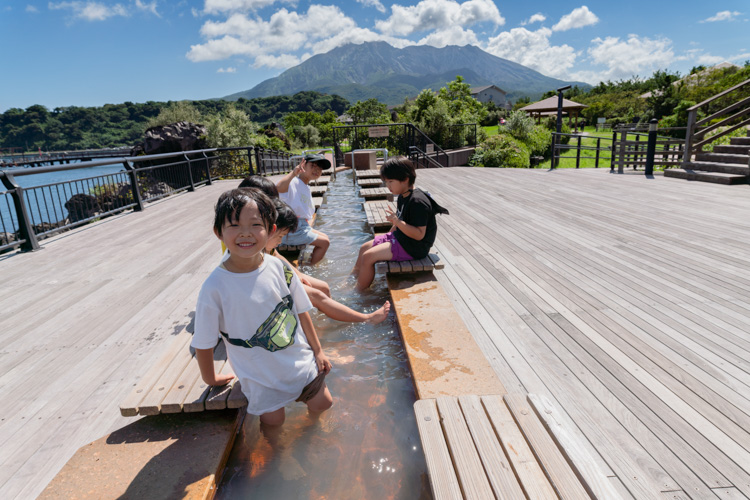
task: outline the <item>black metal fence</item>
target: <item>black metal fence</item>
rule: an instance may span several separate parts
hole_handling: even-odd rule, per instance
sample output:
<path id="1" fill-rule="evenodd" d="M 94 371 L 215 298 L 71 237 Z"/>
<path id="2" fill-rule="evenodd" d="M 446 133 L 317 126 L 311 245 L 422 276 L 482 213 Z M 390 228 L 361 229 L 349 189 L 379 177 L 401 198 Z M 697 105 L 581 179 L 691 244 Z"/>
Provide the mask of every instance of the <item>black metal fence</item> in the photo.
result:
<path id="1" fill-rule="evenodd" d="M 237 178 L 252 174 L 268 175 L 288 172 L 294 167 L 290 153 L 251 147 L 202 150 L 133 157 L 116 158 L 81 164 L 31 168 L 16 168 L 0 170 L 0 178 L 6 190 L 0 193 L 0 253 L 11 249 L 34 250 L 39 248 L 39 240 L 64 230 L 131 209 L 139 211 L 144 209 L 145 204 L 182 191 L 193 191 L 197 187 L 222 178 Z M 119 171 L 23 187 L 18 184 L 17 177 L 47 174 L 109 166 L 114 168 L 123 166 Z"/>

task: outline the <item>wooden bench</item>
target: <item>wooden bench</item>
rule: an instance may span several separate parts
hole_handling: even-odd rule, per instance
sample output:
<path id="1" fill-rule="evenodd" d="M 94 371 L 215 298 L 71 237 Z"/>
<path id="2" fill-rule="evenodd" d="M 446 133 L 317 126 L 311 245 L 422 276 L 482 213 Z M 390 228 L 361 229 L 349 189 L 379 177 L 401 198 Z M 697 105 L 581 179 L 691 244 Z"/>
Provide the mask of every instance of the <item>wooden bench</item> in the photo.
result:
<path id="1" fill-rule="evenodd" d="M 615 500 L 622 497 L 579 443 L 580 438 L 562 427 L 554 406 L 545 398 L 532 395 L 507 395 L 476 395 L 448 396 L 416 401 L 414 408 L 427 465 L 433 497 L 437 500 L 446 499 L 485 499 L 502 498 L 519 499 L 532 498 L 581 500 L 589 498 Z"/>
<path id="2" fill-rule="evenodd" d="M 382 200 L 376 200 L 374 201 L 368 201 L 363 204 L 367 219 L 367 223 L 374 232 L 377 229 L 389 229 L 392 225 L 386 218 L 386 209 L 389 208 L 394 212 L 396 211 L 396 203 L 392 201 Z"/>
<path id="3" fill-rule="evenodd" d="M 381 175 L 380 174 L 380 170 L 378 169 L 358 170 L 354 169 L 352 177 L 353 177 L 353 182 L 356 184 L 359 179 L 371 179 L 375 178 L 380 179 Z"/>
<path id="4" fill-rule="evenodd" d="M 329 175 L 322 175 L 321 177 L 316 180 L 310 182 L 309 186 L 323 186 L 328 184 L 331 180 L 331 176 Z"/>
<path id="5" fill-rule="evenodd" d="M 387 199 L 392 196 L 392 195 L 389 189 L 385 187 L 376 187 L 372 188 L 361 188 L 358 194 L 367 200 L 383 199 Z"/>
<path id="6" fill-rule="evenodd" d="M 428 256 L 421 259 L 397 262 L 391 261 L 385 261 L 377 262 L 375 266 L 376 272 L 391 274 L 418 272 L 427 272 L 443 268 L 444 264 L 440 260 L 438 253 L 430 253 Z"/>
<path id="7" fill-rule="evenodd" d="M 384 187 L 383 181 L 379 178 L 358 178 L 357 181 L 357 185 L 362 188 Z"/>

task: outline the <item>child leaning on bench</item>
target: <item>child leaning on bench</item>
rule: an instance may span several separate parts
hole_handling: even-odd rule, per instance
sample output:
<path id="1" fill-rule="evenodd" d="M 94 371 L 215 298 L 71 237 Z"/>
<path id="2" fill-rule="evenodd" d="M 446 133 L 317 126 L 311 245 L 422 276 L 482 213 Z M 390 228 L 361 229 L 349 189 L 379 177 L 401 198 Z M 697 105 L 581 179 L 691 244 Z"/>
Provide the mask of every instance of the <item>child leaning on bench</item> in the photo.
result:
<path id="1" fill-rule="evenodd" d="M 435 240 L 437 231 L 436 214 L 448 214 L 449 212 L 434 201 L 430 195 L 420 189 L 415 189 L 416 172 L 412 162 L 404 157 L 395 157 L 385 161 L 380 170 L 381 177 L 392 194 L 398 196 L 396 213 L 388 209 L 387 220 L 393 224 L 388 233 L 377 235 L 374 239 L 364 243 L 360 248 L 358 257 L 352 273 L 357 275 L 357 289 L 362 290 L 368 288 L 374 279 L 376 263 L 380 261 L 403 261 L 419 259 L 426 257 Z"/>
<path id="2" fill-rule="evenodd" d="M 275 231 L 276 210 L 272 200 L 260 190 L 249 188 L 229 190 L 221 195 L 215 209 L 214 232 L 229 250 L 229 257 L 208 276 L 201 289 L 196 307 L 194 336 L 192 341 L 202 378 L 208 385 L 222 385 L 232 380 L 233 376 L 216 374 L 213 361 L 213 349 L 220 335 L 224 338 L 231 367 L 241 383 L 242 390 L 248 401 L 248 413 L 259 415 L 262 423 L 269 425 L 281 425 L 285 418 L 284 406 L 294 401 L 305 401 L 310 412 L 320 412 L 332 407 L 332 398 L 323 378 L 333 367 L 322 349 L 308 312 L 312 306 L 296 274 L 275 257 L 265 254 L 265 247 Z"/>

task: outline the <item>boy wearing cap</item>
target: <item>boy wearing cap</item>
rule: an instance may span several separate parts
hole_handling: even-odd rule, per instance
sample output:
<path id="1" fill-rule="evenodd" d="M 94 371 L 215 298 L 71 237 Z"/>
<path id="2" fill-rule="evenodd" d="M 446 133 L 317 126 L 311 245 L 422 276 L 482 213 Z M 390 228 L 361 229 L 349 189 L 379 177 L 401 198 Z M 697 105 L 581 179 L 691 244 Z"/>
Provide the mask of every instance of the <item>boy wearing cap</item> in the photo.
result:
<path id="1" fill-rule="evenodd" d="M 298 230 L 284 237 L 281 244 L 290 245 L 310 245 L 314 246 L 311 258 L 311 264 L 315 264 L 323 258 L 330 244 L 330 240 L 327 235 L 312 228 L 309 224 L 315 213 L 315 209 L 309 185 L 311 181 L 320 178 L 323 170 L 331 166 L 330 162 L 322 155 L 307 155 L 291 172 L 283 177 L 277 184 L 280 199 L 289 205 L 294 211 L 298 218 Z"/>

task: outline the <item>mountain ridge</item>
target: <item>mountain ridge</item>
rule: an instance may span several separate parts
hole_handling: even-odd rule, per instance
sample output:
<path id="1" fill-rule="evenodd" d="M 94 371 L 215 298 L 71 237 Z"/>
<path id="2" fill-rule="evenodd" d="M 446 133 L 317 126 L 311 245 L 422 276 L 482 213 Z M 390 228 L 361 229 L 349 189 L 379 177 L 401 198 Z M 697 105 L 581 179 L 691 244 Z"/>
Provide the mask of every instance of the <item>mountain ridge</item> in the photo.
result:
<path id="1" fill-rule="evenodd" d="M 490 54 L 473 45 L 437 47 L 419 45 L 398 49 L 385 42 L 367 42 L 360 44 L 349 44 L 337 47 L 326 53 L 313 56 L 296 66 L 288 69 L 276 77 L 264 81 L 249 89 L 220 98 L 226 100 L 291 94 L 304 90 L 314 90 L 330 94 L 337 94 L 354 102 L 374 97 L 387 104 L 401 104 L 405 98 L 412 98 L 425 88 L 436 90 L 459 75 L 463 76 L 465 81 L 473 86 L 496 85 L 508 93 L 509 98 L 527 96 L 533 99 L 540 97 L 545 92 L 570 84 L 589 87 L 586 83 L 565 81 L 546 76 L 534 70 L 516 63 Z"/>

